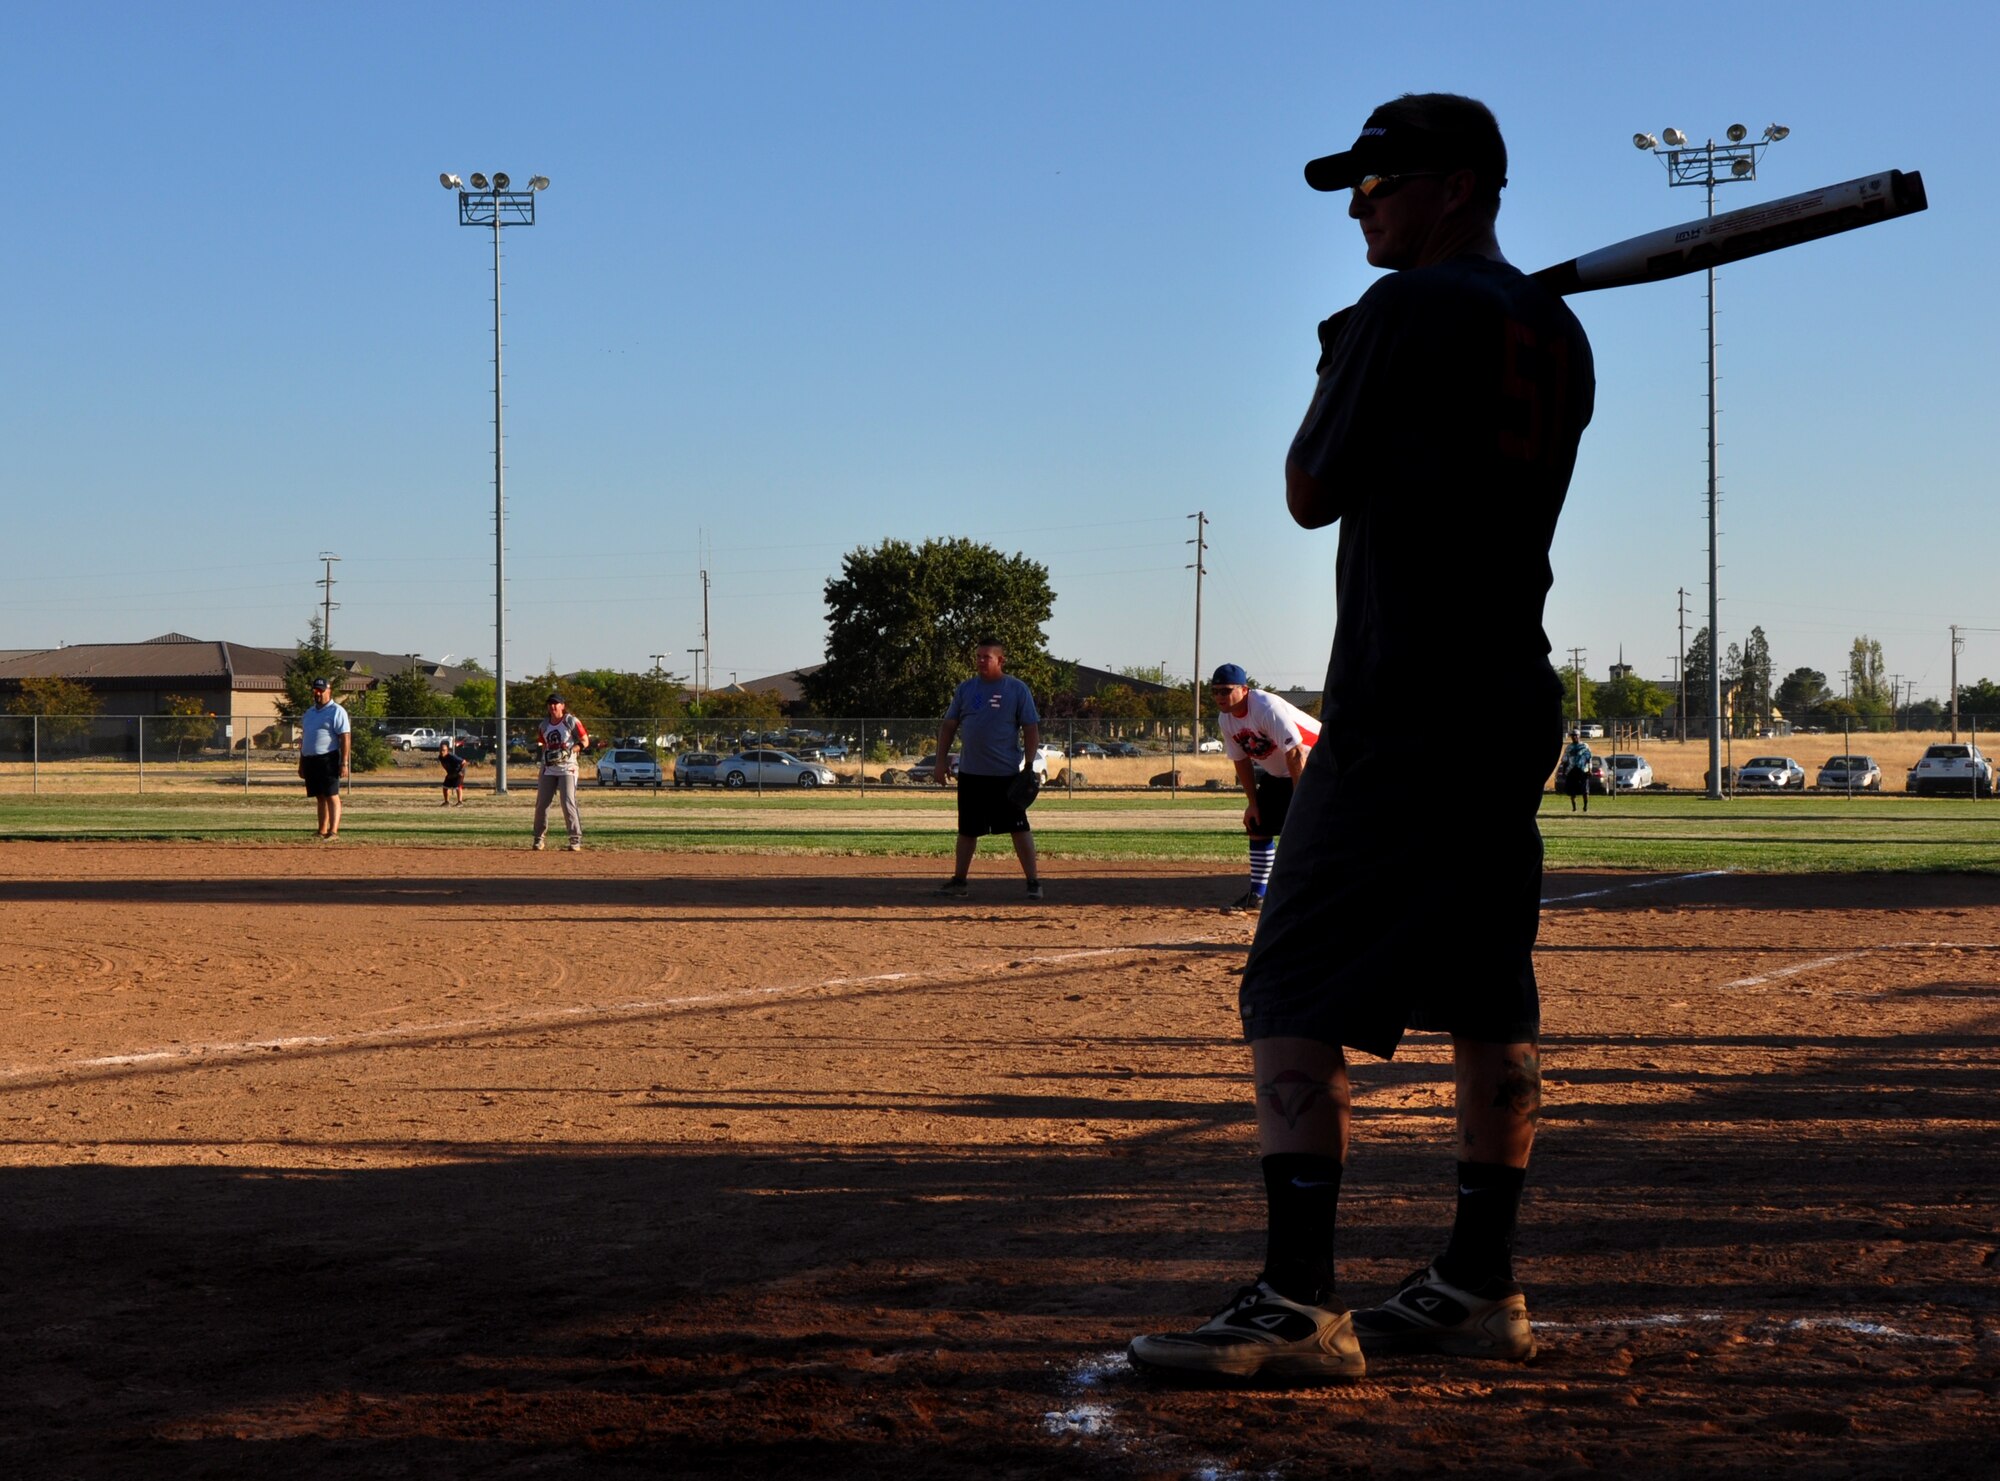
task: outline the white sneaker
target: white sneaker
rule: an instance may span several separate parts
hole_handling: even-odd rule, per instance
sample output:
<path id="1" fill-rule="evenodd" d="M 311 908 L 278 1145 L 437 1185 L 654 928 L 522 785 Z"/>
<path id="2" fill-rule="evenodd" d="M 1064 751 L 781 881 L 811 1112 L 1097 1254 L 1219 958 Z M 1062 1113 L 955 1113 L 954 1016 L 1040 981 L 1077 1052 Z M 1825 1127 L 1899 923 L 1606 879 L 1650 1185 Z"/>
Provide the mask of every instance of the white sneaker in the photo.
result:
<path id="1" fill-rule="evenodd" d="M 1405 1279 L 1394 1295 L 1380 1305 L 1353 1312 L 1353 1329 L 1365 1353 L 1425 1352 L 1526 1362 L 1537 1352 L 1521 1288 L 1510 1283 L 1495 1284 L 1480 1296 L 1444 1281 L 1434 1265 Z"/>
<path id="2" fill-rule="evenodd" d="M 1285 1298 L 1261 1280 L 1241 1289 L 1217 1315 L 1191 1332 L 1143 1335 L 1133 1339 L 1127 1348 L 1132 1362 L 1141 1368 L 1233 1378 L 1269 1378 L 1311 1382 L 1358 1378 L 1365 1374 L 1365 1357 L 1355 1337 L 1349 1313 L 1301 1304 Z"/>

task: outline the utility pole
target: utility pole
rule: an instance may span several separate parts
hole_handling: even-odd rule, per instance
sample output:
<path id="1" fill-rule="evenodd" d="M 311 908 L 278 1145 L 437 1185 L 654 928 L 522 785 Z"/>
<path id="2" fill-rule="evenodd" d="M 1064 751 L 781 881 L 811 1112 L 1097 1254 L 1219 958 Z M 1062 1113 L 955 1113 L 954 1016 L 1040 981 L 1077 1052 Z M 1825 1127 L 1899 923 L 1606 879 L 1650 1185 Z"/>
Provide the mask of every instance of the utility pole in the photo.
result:
<path id="1" fill-rule="evenodd" d="M 1568 650 L 1572 660 L 1572 668 L 1575 687 L 1575 701 L 1574 718 L 1577 726 L 1581 725 L 1582 720 L 1581 707 L 1581 688 L 1584 656 L 1588 650 L 1580 647 L 1573 647 Z"/>
<path id="2" fill-rule="evenodd" d="M 1205 573 L 1205 511 L 1199 511 L 1187 517 L 1197 521 L 1197 536 L 1186 542 L 1195 546 L 1196 559 L 1189 568 L 1195 571 L 1194 672 L 1191 681 L 1193 708 L 1193 727 L 1191 744 L 1198 746 L 1200 741 L 1201 697 L 1204 683 L 1201 667 L 1200 648 L 1202 580 Z"/>
<path id="3" fill-rule="evenodd" d="M 709 604 L 710 578 L 705 567 L 701 572 L 703 611 L 701 661 L 703 668 L 701 690 L 705 692 L 712 687 L 712 669 L 708 666 L 710 662 L 711 644 Z"/>
<path id="4" fill-rule="evenodd" d="M 662 676 L 662 662 L 667 655 L 662 653 L 649 654 L 653 662 L 653 675 L 656 679 Z"/>
<path id="5" fill-rule="evenodd" d="M 1903 690 L 1903 676 L 1899 673 L 1891 673 L 1891 693 L 1892 727 L 1901 730 L 1900 713 L 1900 703 Z"/>
<path id="6" fill-rule="evenodd" d="M 1950 627 L 1951 718 L 1953 742 L 1957 741 L 1960 723 L 1959 706 L 1959 687 L 1957 677 L 1957 661 L 1963 645 L 1960 626 L 1953 623 Z"/>
<path id="7" fill-rule="evenodd" d="M 338 555 L 322 551 L 319 557 L 325 564 L 325 574 L 322 579 L 315 583 L 323 588 L 323 612 L 321 638 L 323 646 L 331 651 L 330 613 L 340 605 L 330 599 L 335 580 L 331 573 L 331 565 L 341 559 Z"/>
<path id="8" fill-rule="evenodd" d="M 1677 656 L 1676 674 L 1679 693 L 1679 701 L 1677 711 L 1677 725 L 1679 741 L 1684 744 L 1687 737 L 1686 723 L 1687 689 L 1685 662 L 1687 610 L 1686 606 L 1687 590 L 1683 587 L 1677 589 L 1679 605 L 1679 650 Z"/>
<path id="9" fill-rule="evenodd" d="M 706 648 L 688 648 L 694 660 L 693 664 L 694 676 L 696 680 L 696 700 L 700 701 L 705 688 L 700 681 L 706 655 Z"/>

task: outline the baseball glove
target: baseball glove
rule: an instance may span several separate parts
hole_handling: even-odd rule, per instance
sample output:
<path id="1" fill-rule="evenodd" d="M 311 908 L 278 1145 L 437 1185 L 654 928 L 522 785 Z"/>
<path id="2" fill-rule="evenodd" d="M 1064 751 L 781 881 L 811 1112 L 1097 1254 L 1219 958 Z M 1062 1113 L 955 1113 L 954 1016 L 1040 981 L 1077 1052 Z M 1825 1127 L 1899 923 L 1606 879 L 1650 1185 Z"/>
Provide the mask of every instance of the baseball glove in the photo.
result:
<path id="1" fill-rule="evenodd" d="M 1006 793 L 1009 804 L 1024 811 L 1036 801 L 1040 788 L 1040 778 L 1031 770 L 1024 769 L 1009 782 Z"/>

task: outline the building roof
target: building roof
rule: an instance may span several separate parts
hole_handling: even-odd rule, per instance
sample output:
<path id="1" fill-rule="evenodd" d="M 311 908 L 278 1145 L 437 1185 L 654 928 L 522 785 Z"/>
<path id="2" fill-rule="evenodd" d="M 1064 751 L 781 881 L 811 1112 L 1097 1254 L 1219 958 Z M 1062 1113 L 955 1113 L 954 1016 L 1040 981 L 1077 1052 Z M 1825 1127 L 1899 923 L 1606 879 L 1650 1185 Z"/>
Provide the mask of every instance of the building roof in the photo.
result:
<path id="1" fill-rule="evenodd" d="M 213 688 L 223 684 L 237 691 L 282 690 L 287 654 L 219 640 L 204 640 L 170 632 L 139 643 L 77 644 L 0 659 L 0 684 L 31 678 L 60 677 L 106 689 L 153 689 L 177 682 Z"/>

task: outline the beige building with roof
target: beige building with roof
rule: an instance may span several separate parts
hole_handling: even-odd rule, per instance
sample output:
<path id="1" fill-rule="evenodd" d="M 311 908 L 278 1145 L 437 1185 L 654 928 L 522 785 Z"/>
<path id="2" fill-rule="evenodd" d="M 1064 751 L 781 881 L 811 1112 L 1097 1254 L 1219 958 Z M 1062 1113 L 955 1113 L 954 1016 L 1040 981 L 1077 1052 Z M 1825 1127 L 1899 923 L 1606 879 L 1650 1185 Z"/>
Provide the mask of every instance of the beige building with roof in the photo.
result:
<path id="1" fill-rule="evenodd" d="M 277 722 L 285 668 L 292 655 L 218 640 L 202 640 L 174 632 L 137 643 L 79 644 L 41 651 L 13 651 L 0 659 L 0 710 L 5 710 L 26 679 L 57 677 L 87 685 L 98 701 L 100 714 L 114 716 L 148 716 L 165 713 L 168 696 L 198 698 L 211 713 L 230 722 L 232 744 Z"/>

